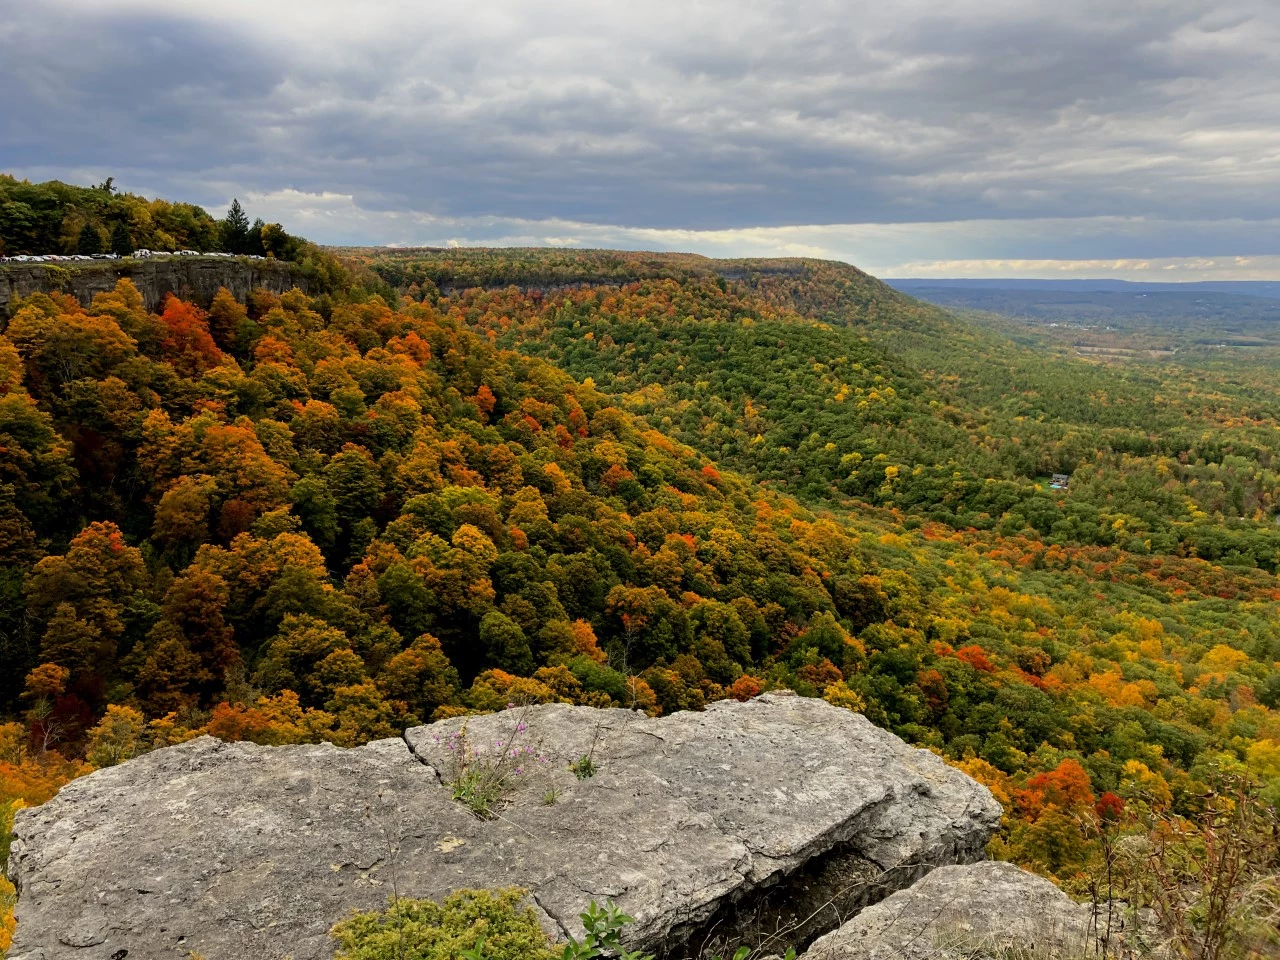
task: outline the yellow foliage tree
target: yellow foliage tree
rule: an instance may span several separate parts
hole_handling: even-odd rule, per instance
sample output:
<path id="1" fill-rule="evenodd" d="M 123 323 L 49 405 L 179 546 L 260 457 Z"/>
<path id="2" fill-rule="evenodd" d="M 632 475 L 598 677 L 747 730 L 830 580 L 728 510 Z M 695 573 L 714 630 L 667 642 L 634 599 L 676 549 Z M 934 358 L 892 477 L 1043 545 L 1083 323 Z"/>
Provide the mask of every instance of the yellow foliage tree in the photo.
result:
<path id="1" fill-rule="evenodd" d="M 112 704 L 107 706 L 106 712 L 101 721 L 89 733 L 86 754 L 88 761 L 96 767 L 100 768 L 117 765 L 147 750 L 146 730 L 148 724 L 140 712 L 130 707 Z"/>
<path id="2" fill-rule="evenodd" d="M 850 688 L 845 681 L 841 680 L 826 687 L 823 694 L 823 699 L 835 706 L 842 707 L 857 713 L 864 713 L 866 709 L 866 703 L 860 694 Z"/>

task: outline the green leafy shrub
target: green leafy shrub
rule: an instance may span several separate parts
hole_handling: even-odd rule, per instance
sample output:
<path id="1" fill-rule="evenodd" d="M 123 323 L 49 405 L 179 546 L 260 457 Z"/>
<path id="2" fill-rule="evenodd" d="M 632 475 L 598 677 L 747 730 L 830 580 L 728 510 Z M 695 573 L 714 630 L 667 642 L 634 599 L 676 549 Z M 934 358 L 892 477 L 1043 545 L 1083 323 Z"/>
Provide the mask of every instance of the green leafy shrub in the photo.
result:
<path id="1" fill-rule="evenodd" d="M 582 941 L 570 937 L 567 943 L 551 947 L 531 908 L 521 905 L 528 891 L 517 888 L 495 890 L 459 890 L 440 903 L 428 900 L 394 899 L 385 910 L 358 913 L 336 925 L 330 933 L 338 942 L 337 960 L 541 960 L 595 960 L 606 957 L 621 960 L 654 960 L 653 955 L 626 949 L 621 941 L 622 928 L 635 921 L 610 900 L 602 906 L 593 900 L 580 917 L 585 932 Z M 755 954 L 744 946 L 733 953 L 733 960 L 748 960 Z M 795 950 L 788 949 L 783 960 L 795 960 Z"/>
<path id="2" fill-rule="evenodd" d="M 581 942 L 571 937 L 564 947 L 560 960 L 593 960 L 602 956 L 616 957 L 620 960 L 654 960 L 652 955 L 624 949 L 621 942 L 621 931 L 624 926 L 633 922 L 633 918 L 625 914 L 610 900 L 603 907 L 592 901 L 587 910 L 579 915 L 586 934 Z"/>
<path id="3" fill-rule="evenodd" d="M 440 903 L 429 900 L 395 899 L 383 910 L 358 913 L 334 926 L 331 934 L 338 943 L 337 960 L 454 960 L 469 953 L 490 960 L 552 960 L 556 955 L 530 907 L 521 905 L 526 891 L 511 888 L 498 890 L 459 890 Z"/>

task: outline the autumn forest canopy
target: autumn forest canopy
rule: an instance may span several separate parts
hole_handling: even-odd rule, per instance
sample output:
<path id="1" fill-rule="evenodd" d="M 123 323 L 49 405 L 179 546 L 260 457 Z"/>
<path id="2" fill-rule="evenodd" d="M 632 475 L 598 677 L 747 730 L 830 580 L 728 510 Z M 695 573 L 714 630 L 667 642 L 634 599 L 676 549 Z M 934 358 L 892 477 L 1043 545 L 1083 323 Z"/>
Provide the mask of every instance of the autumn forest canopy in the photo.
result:
<path id="1" fill-rule="evenodd" d="M 1070 883 L 1094 851 L 1083 820 L 1145 810 L 1194 817 L 1209 786 L 1229 774 L 1280 800 L 1280 438 L 1275 387 L 1280 355 L 1269 349 L 1230 359 L 1208 350 L 1125 364 L 1084 360 L 1035 330 L 958 316 L 905 297 L 846 264 L 808 260 L 715 261 L 689 256 L 566 250 L 341 250 L 343 277 L 316 294 L 253 292 L 243 304 L 224 289 L 207 305 L 172 297 L 154 314 L 127 277 L 86 305 L 55 291 L 17 301 L 0 338 L 0 812 L 46 799 L 71 776 L 204 733 L 271 744 L 325 740 L 352 746 L 434 719 L 532 701 L 614 705 L 660 714 L 784 687 L 846 707 L 950 760 L 990 786 L 1009 812 L 996 852 Z M 19 182 L 0 178 L 0 223 L 7 246 L 37 231 L 52 244 L 118 216 L 198 248 L 215 225 L 180 205 L 138 207 L 110 192 L 47 216 Z"/>

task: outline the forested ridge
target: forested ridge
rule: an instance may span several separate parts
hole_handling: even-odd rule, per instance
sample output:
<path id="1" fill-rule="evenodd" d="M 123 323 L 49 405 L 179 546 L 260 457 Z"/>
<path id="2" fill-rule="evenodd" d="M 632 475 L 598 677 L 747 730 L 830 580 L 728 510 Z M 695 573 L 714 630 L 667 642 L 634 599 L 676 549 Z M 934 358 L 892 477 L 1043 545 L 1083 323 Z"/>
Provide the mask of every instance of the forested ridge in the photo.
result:
<path id="1" fill-rule="evenodd" d="M 196 205 L 118 192 L 111 178 L 88 188 L 56 181 L 33 183 L 0 173 L 0 257 L 58 254 L 63 255 L 112 253 L 124 257 L 138 250 L 216 252 L 273 257 L 297 262 L 328 260 L 315 246 L 287 233 L 280 224 L 252 221 L 236 199 L 221 220 Z"/>
<path id="2" fill-rule="evenodd" d="M 152 316 L 127 279 L 88 305 L 40 294 L 20 304 L 0 339 L 0 736 L 0 810 L 42 801 L 73 775 L 203 733 L 264 743 L 369 741 L 433 718 L 555 700 L 669 712 L 783 686 L 845 706 L 946 757 L 989 785 L 1010 813 L 996 852 L 1073 883 L 1098 850 L 1089 822 L 1144 810 L 1191 817 L 1224 773 L 1249 778 L 1273 800 L 1280 794 L 1280 661 L 1275 394 L 1264 377 L 1152 366 L 1119 369 L 1076 362 L 903 297 L 850 267 L 813 261 L 727 261 L 605 251 L 345 251 L 383 281 L 341 285 L 321 297 L 220 294 L 206 312 L 174 298 Z M 1071 472 L 1070 491 L 1048 491 L 1045 479 Z"/>
<path id="3" fill-rule="evenodd" d="M 773 307 L 767 280 L 761 291 L 735 295 L 706 280 L 683 283 L 668 279 L 635 284 L 621 291 L 589 286 L 549 299 L 511 291 L 471 291 L 462 299 L 474 322 L 495 331 L 497 341 L 549 359 L 576 376 L 588 378 L 669 433 L 749 475 L 772 481 L 812 503 L 870 502 L 954 526 L 1014 533 L 1030 528 L 1052 542 L 1123 546 L 1138 553 L 1177 553 L 1275 568 L 1280 535 L 1273 522 L 1280 502 L 1275 405 L 1265 386 L 1187 372 L 1113 369 L 1047 358 L 976 327 L 899 321 L 882 303 L 877 313 L 838 303 L 818 323 L 795 309 Z M 1046 489 L 1051 473 L 1074 473 L 1071 497 Z"/>

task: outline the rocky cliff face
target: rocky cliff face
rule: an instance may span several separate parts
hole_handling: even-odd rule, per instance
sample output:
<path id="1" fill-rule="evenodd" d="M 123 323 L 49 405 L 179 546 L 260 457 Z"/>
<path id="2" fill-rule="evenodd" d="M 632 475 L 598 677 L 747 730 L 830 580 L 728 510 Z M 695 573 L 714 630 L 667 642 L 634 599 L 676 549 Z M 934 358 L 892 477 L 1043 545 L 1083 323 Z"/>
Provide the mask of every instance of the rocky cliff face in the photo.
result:
<path id="1" fill-rule="evenodd" d="M 381 907 L 391 895 L 438 898 L 459 887 L 526 887 L 550 934 L 578 933 L 576 916 L 589 900 L 611 898 L 637 921 L 628 931 L 634 945 L 676 959 L 728 940 L 770 946 L 777 931 L 798 947 L 937 866 L 978 860 L 1002 813 L 986 789 L 925 751 L 912 748 L 857 715 L 808 698 L 767 696 L 655 720 L 628 711 L 549 705 L 465 720 L 447 721 L 409 731 L 405 737 L 346 751 L 329 745 L 268 748 L 203 739 L 154 753 L 71 783 L 50 804 L 18 813 L 10 872 L 20 891 L 12 960 L 187 958 L 194 950 L 207 960 L 331 957 L 328 928 L 352 910 Z M 449 788 L 462 740 L 490 751 L 524 749 L 510 803 L 496 820 L 477 820 Z M 578 780 L 568 766 L 584 754 L 592 755 L 596 775 Z"/>
<path id="2" fill-rule="evenodd" d="M 148 311 L 158 311 L 166 296 L 171 292 L 206 307 L 220 287 L 226 287 L 242 302 L 250 289 L 263 288 L 279 294 L 295 287 L 308 291 L 308 283 L 294 264 L 270 260 L 263 260 L 186 257 L 175 257 L 150 260 L 98 261 L 81 263 L 27 264 L 6 264 L 0 267 L 0 319 L 9 316 L 11 302 L 36 292 L 60 291 L 72 295 L 87 306 L 95 294 L 112 289 L 120 278 L 129 277 L 141 291 Z"/>

